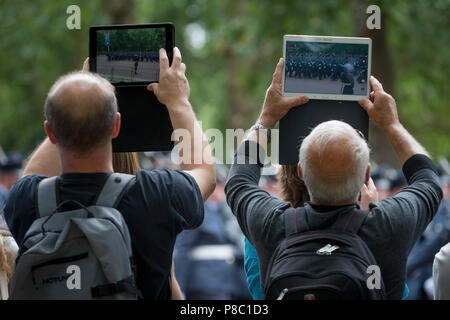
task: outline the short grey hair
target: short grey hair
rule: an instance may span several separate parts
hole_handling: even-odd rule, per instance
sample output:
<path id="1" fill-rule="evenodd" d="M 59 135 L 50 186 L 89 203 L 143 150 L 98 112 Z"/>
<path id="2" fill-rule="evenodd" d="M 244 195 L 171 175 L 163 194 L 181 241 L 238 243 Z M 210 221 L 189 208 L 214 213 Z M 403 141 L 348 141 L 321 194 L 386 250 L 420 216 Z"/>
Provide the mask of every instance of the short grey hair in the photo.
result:
<path id="1" fill-rule="evenodd" d="M 328 121 L 317 125 L 303 141 L 299 153 L 299 162 L 302 172 L 302 176 L 311 198 L 321 203 L 336 203 L 353 202 L 357 201 L 359 193 L 365 181 L 366 172 L 369 161 L 370 150 L 364 138 L 358 136 L 357 132 L 349 125 L 340 121 Z M 319 150 L 319 158 L 321 158 L 320 152 L 337 143 L 342 141 L 342 136 L 348 136 L 351 140 L 350 144 L 352 154 L 353 152 L 352 161 L 349 165 L 350 171 L 337 181 L 327 181 L 320 177 L 320 173 L 317 170 L 317 164 L 312 161 L 310 152 L 311 146 Z"/>

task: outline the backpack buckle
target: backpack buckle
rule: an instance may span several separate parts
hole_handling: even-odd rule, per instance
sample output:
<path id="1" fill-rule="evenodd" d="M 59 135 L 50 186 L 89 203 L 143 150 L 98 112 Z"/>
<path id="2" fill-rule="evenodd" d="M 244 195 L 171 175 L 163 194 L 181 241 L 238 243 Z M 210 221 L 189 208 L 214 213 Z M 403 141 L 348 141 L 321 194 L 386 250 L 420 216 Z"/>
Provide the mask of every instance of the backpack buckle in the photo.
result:
<path id="1" fill-rule="evenodd" d="M 120 291 L 117 283 L 108 283 L 110 284 L 101 285 L 91 288 L 91 293 L 92 297 L 96 298 L 113 295 L 119 293 Z"/>
<path id="2" fill-rule="evenodd" d="M 321 255 L 331 255 L 335 250 L 339 249 L 339 246 L 335 245 L 327 244 L 327 245 L 321 248 L 316 251 L 316 254 Z"/>

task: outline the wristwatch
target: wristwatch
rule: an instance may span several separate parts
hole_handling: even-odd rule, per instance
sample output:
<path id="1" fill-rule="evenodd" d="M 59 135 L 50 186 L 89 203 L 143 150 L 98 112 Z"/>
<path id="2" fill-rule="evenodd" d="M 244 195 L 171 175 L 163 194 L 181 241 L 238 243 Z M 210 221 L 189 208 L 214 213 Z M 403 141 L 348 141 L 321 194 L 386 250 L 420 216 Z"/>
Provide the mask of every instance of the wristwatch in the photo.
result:
<path id="1" fill-rule="evenodd" d="M 269 143 L 271 140 L 271 129 L 270 129 L 259 123 L 257 123 L 251 127 L 249 131 L 258 130 L 265 132 L 267 136 Z"/>

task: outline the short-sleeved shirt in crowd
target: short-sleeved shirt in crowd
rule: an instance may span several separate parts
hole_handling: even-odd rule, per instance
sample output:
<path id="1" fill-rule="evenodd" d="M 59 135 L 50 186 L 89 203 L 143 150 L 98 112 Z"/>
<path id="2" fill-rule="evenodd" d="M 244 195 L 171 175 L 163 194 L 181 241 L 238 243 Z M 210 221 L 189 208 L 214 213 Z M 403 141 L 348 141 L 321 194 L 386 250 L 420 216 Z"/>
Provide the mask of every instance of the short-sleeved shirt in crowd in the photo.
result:
<path id="1" fill-rule="evenodd" d="M 128 186 L 120 202 L 117 207 L 125 219 L 131 236 L 133 253 L 137 271 L 137 284 L 142 293 L 144 299 L 171 299 L 171 291 L 169 279 L 172 261 L 173 249 L 177 234 L 184 230 L 198 227 L 203 222 L 204 210 L 202 196 L 198 186 L 193 177 L 184 172 L 176 170 L 140 170 Z M 10 230 L 16 241 L 20 246 L 28 229 L 36 218 L 35 201 L 35 195 L 38 184 L 46 176 L 38 175 L 28 175 L 17 182 L 10 191 L 4 211 L 5 218 Z M 59 201 L 75 200 L 86 206 L 93 205 L 96 198 L 111 173 L 65 173 L 59 177 Z"/>

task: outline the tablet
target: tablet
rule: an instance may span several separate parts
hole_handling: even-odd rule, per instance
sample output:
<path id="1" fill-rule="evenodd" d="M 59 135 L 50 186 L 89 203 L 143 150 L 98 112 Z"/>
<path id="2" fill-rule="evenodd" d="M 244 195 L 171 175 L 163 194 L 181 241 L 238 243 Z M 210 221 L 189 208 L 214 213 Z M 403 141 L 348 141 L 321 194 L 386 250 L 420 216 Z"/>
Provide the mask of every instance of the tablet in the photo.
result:
<path id="1" fill-rule="evenodd" d="M 89 53 L 90 71 L 95 72 L 108 80 L 115 85 L 126 85 L 146 84 L 159 81 L 159 48 L 165 48 L 168 54 L 169 60 L 171 62 L 175 38 L 173 23 L 156 23 L 154 24 L 120 25 L 98 26 L 90 27 L 89 40 Z"/>
<path id="2" fill-rule="evenodd" d="M 355 101 L 369 97 L 369 88 L 368 84 L 371 68 L 371 38 L 290 35 L 283 35 L 283 56 L 285 60 L 285 68 L 282 83 L 283 94 L 289 97 L 303 94 L 312 99 L 350 101 Z"/>
<path id="3" fill-rule="evenodd" d="M 119 111 L 121 115 L 121 126 L 118 137 L 112 140 L 113 152 L 133 152 L 156 151 L 172 151 L 175 142 L 171 140 L 173 129 L 169 115 L 166 106 L 159 102 L 153 92 L 148 91 L 146 86 L 117 86 L 116 89 Z"/>

